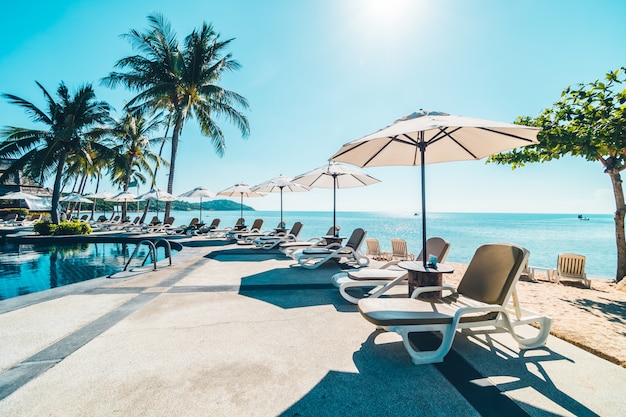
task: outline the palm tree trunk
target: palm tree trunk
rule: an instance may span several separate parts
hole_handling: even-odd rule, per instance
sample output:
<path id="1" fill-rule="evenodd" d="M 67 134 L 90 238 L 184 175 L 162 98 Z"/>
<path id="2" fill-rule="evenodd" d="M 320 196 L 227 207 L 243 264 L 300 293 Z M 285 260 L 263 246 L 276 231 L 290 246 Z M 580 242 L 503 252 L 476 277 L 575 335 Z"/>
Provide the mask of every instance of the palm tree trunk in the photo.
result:
<path id="1" fill-rule="evenodd" d="M 61 187 L 65 162 L 67 157 L 67 153 L 63 153 L 60 158 L 57 165 L 57 170 L 56 174 L 53 188 L 51 214 L 51 219 L 53 223 L 58 224 L 59 222 L 59 214 L 58 210 L 59 206 L 59 202 L 61 191 Z"/>
<path id="2" fill-rule="evenodd" d="M 622 280 L 626 274 L 626 246 L 625 223 L 626 207 L 625 203 L 621 177 L 619 171 L 615 170 L 608 172 L 612 182 L 614 195 L 616 204 L 616 209 L 614 217 L 617 252 L 617 262 L 616 281 L 618 282 Z"/>
<path id="3" fill-rule="evenodd" d="M 175 161 L 177 153 L 179 139 L 179 135 L 182 128 L 183 116 L 182 114 L 178 114 L 176 118 L 172 136 L 171 150 L 170 165 L 170 170 L 168 180 L 167 192 L 171 194 L 173 193 L 173 187 L 175 168 Z M 170 217 L 171 206 L 171 202 L 166 202 L 164 214 L 164 218 Z"/>

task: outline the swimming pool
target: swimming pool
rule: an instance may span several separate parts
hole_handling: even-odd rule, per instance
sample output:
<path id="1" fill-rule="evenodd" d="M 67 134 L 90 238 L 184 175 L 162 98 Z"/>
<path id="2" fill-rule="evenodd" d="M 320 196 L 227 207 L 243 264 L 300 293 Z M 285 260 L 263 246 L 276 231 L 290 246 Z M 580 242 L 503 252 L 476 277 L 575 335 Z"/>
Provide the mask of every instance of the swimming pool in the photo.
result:
<path id="1" fill-rule="evenodd" d="M 68 285 L 99 277 L 107 276 L 123 270 L 126 263 L 136 247 L 136 243 L 106 243 L 90 242 L 67 245 L 4 244 L 0 246 L 0 300 L 6 299 Z M 149 249 L 147 245 L 141 245 L 133 262 L 135 266 L 148 255 Z M 165 258 L 164 251 L 161 247 L 157 252 L 158 261 Z"/>

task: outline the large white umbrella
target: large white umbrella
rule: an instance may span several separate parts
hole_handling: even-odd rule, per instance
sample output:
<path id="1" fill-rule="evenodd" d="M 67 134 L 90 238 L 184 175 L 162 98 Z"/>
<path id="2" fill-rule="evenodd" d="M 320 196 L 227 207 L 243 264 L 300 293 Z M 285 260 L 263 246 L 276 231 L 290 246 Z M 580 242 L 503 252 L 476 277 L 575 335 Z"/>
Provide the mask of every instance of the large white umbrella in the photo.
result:
<path id="1" fill-rule="evenodd" d="M 202 198 L 215 198 L 217 195 L 206 188 L 202 187 L 197 187 L 180 195 L 177 197 L 186 198 L 200 198 L 200 221 L 202 224 Z"/>
<path id="2" fill-rule="evenodd" d="M 329 162 L 328 164 L 320 167 L 296 177 L 292 181 L 308 187 L 323 188 L 333 188 L 333 226 L 336 234 L 337 233 L 336 224 L 336 190 L 339 188 L 350 188 L 371 185 L 381 181 L 360 170 L 351 166 L 333 162 Z"/>
<path id="3" fill-rule="evenodd" d="M 278 176 L 262 183 L 251 188 L 252 191 L 267 192 L 280 192 L 280 217 L 281 227 L 284 227 L 283 216 L 283 192 L 301 192 L 310 191 L 310 187 L 305 186 L 298 183 L 293 182 L 291 178 L 282 175 Z"/>
<path id="4" fill-rule="evenodd" d="M 506 150 L 538 143 L 537 138 L 539 128 L 460 116 L 455 116 L 440 112 L 430 112 L 421 110 L 395 121 L 392 125 L 344 145 L 330 160 L 351 163 L 361 167 L 384 166 L 410 166 L 421 165 L 422 205 L 422 238 L 423 262 L 425 267 L 427 260 L 426 245 L 425 164 L 442 162 L 466 160 L 477 160 Z"/>
<path id="5" fill-rule="evenodd" d="M 243 218 L 243 197 L 263 197 L 266 195 L 259 192 L 253 191 L 249 185 L 244 183 L 238 183 L 221 191 L 217 193 L 217 195 L 231 197 L 240 197 L 241 200 L 240 205 L 240 217 Z"/>
<path id="6" fill-rule="evenodd" d="M 0 199 L 5 200 L 19 200 L 20 202 L 20 209 L 21 207 L 21 201 L 24 200 L 39 200 L 40 198 L 38 196 L 20 191 L 16 192 L 13 192 L 0 196 Z"/>
<path id="7" fill-rule="evenodd" d="M 105 201 L 118 202 L 127 202 L 138 201 L 138 196 L 129 192 L 122 192 L 107 198 L 105 198 Z"/>

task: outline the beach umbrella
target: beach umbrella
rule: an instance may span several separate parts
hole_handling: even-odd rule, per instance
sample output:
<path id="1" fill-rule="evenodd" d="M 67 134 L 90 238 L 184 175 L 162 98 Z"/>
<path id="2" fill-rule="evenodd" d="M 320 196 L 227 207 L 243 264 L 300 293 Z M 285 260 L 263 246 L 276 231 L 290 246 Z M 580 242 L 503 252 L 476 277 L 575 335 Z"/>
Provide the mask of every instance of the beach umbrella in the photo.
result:
<path id="1" fill-rule="evenodd" d="M 21 201 L 24 200 L 39 200 L 40 198 L 38 196 L 20 191 L 16 192 L 13 192 L 0 196 L 0 199 L 5 200 L 19 200 L 20 202 L 20 209 L 21 207 Z"/>
<path id="2" fill-rule="evenodd" d="M 447 114 L 440 112 L 432 112 L 420 110 L 398 120 L 383 129 L 346 144 L 332 156 L 330 160 L 348 162 L 361 167 L 386 166 L 421 166 L 422 238 L 423 264 L 425 268 L 427 262 L 426 243 L 425 164 L 465 160 L 477 160 L 506 150 L 538 143 L 537 138 L 539 128 Z"/>
<path id="3" fill-rule="evenodd" d="M 283 216 L 283 192 L 301 192 L 310 191 L 310 187 L 309 187 L 293 182 L 291 178 L 281 175 L 271 179 L 253 187 L 252 186 L 252 191 L 265 192 L 280 192 L 280 217 L 281 227 L 284 227 Z"/>
<path id="4" fill-rule="evenodd" d="M 95 199 L 94 204 L 92 207 L 91 221 L 94 217 L 94 214 L 97 202 L 97 199 L 106 199 L 112 197 L 114 194 L 110 192 L 106 191 L 101 191 L 94 193 L 85 195 L 85 197 Z M 106 210 L 104 212 L 106 215 Z"/>
<path id="5" fill-rule="evenodd" d="M 180 195 L 177 197 L 186 198 L 200 198 L 200 221 L 202 224 L 202 198 L 215 198 L 216 194 L 207 189 L 203 187 L 197 187 Z"/>
<path id="6" fill-rule="evenodd" d="M 156 210 L 158 216 L 158 201 L 170 202 L 177 200 L 177 197 L 159 188 L 154 188 L 149 191 L 137 197 L 137 200 L 144 201 L 150 200 L 157 201 Z"/>
<path id="7" fill-rule="evenodd" d="M 244 183 L 238 183 L 221 191 L 217 193 L 217 195 L 231 197 L 240 197 L 241 200 L 240 205 L 240 217 L 243 218 L 243 197 L 263 197 L 266 195 L 259 192 L 253 191 L 249 185 Z"/>
<path id="8" fill-rule="evenodd" d="M 122 202 L 126 205 L 125 206 L 124 210 L 126 210 L 126 206 L 128 202 L 139 201 L 138 196 L 127 191 L 122 191 L 122 192 L 118 194 L 108 198 L 105 198 L 105 201 L 118 202 Z"/>
<path id="9" fill-rule="evenodd" d="M 320 167 L 296 177 L 292 181 L 308 187 L 323 188 L 333 188 L 333 226 L 336 234 L 338 233 L 336 226 L 336 190 L 339 188 L 350 188 L 371 185 L 381 181 L 356 168 L 348 165 L 333 162 L 329 162 L 328 164 Z"/>
<path id="10" fill-rule="evenodd" d="M 79 194 L 75 193 L 71 193 L 59 199 L 63 202 L 84 203 L 93 203 L 93 201 Z"/>

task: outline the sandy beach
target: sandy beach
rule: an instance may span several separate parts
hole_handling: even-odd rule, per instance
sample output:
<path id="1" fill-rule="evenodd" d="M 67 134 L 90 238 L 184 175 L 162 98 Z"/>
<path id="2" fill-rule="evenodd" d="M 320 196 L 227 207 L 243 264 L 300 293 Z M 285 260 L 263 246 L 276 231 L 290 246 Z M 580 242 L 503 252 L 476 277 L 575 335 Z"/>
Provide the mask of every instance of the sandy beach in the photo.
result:
<path id="1" fill-rule="evenodd" d="M 549 281 L 543 276 L 537 276 L 538 280 L 534 282 L 522 277 L 517 286 L 520 302 L 522 306 L 553 318 L 551 334 L 616 364 L 626 368 L 626 292 L 618 290 L 615 283 L 605 280 L 593 279 L 591 289 L 584 288 L 579 283 L 572 281 L 562 281 L 558 284 Z M 457 284 L 466 268 L 465 264 L 454 264 L 455 272 L 446 277 L 446 283 Z"/>

